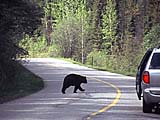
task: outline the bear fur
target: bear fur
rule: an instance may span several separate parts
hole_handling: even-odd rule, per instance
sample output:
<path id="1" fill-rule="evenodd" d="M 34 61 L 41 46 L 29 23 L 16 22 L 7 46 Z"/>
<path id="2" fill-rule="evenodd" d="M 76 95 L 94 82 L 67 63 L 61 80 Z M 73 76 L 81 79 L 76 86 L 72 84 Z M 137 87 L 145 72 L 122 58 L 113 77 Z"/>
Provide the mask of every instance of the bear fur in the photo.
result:
<path id="1" fill-rule="evenodd" d="M 65 90 L 69 87 L 71 86 L 75 86 L 74 89 L 73 93 L 76 93 L 78 88 L 80 91 L 84 91 L 86 90 L 81 87 L 81 83 L 87 83 L 87 80 L 85 76 L 83 76 L 75 74 L 70 74 L 68 75 L 64 78 L 62 90 L 61 90 L 63 94 L 65 94 Z"/>

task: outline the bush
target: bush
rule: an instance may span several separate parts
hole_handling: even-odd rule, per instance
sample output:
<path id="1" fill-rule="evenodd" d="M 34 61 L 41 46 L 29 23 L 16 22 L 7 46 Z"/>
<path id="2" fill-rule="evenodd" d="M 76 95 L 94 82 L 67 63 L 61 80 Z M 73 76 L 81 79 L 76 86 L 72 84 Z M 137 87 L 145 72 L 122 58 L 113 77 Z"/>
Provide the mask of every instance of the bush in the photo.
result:
<path id="1" fill-rule="evenodd" d="M 30 57 L 34 57 L 32 58 L 36 57 L 40 58 L 49 57 L 54 57 L 56 56 L 57 58 L 58 54 L 58 50 L 56 49 L 58 49 L 55 44 L 50 44 L 52 45 L 47 46 L 47 44 L 46 40 L 44 36 L 34 37 L 32 38 L 28 36 L 27 36 L 20 42 L 20 46 L 22 47 L 29 52 Z"/>
<path id="2" fill-rule="evenodd" d="M 102 69 L 109 70 L 113 69 L 113 65 L 115 64 L 115 60 L 113 55 L 107 55 L 105 51 L 97 51 L 95 50 L 89 54 L 88 55 L 86 60 L 86 64 L 99 67 Z"/>
<path id="3" fill-rule="evenodd" d="M 145 35 L 144 40 L 144 45 L 146 49 L 151 48 L 152 48 L 156 47 L 160 45 L 160 25 L 157 25 L 153 26 L 149 32 Z"/>
<path id="4" fill-rule="evenodd" d="M 100 69 L 109 71 L 114 72 L 120 73 L 128 75 L 133 75 L 131 76 L 135 75 L 137 66 L 137 62 L 140 58 L 139 57 L 133 58 L 131 58 L 135 61 L 131 61 L 129 57 L 128 59 L 128 56 L 122 55 L 107 55 L 106 52 L 102 51 L 98 51 L 94 50 L 94 51 L 90 53 L 87 57 L 86 62 L 87 65 L 92 65 L 92 66 L 97 68 Z"/>

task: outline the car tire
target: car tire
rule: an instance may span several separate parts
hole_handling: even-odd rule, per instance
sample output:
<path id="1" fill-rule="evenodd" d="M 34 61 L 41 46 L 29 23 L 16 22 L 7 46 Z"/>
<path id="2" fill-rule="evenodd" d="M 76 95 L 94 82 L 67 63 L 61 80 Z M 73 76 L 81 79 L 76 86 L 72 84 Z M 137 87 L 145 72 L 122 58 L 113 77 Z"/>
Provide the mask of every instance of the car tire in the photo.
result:
<path id="1" fill-rule="evenodd" d="M 146 113 L 151 113 L 152 111 L 152 105 L 151 104 L 147 104 L 144 98 L 143 99 L 143 112 Z"/>

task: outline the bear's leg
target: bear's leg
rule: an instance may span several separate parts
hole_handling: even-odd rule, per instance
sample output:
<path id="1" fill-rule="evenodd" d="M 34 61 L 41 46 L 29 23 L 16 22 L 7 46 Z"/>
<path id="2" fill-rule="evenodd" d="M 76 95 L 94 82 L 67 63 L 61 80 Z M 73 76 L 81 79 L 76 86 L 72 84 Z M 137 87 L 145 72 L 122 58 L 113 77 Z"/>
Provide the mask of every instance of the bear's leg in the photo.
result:
<path id="1" fill-rule="evenodd" d="M 81 91 L 85 91 L 85 89 L 83 89 L 80 85 L 78 89 Z"/>
<path id="2" fill-rule="evenodd" d="M 70 86 L 66 86 L 64 85 L 62 89 L 62 93 L 65 94 L 65 90 Z"/>
<path id="3" fill-rule="evenodd" d="M 63 86 L 62 90 L 62 93 L 65 94 L 65 88 Z"/>
<path id="4" fill-rule="evenodd" d="M 76 85 L 73 92 L 76 93 L 78 92 L 76 92 L 79 87 L 77 86 Z"/>

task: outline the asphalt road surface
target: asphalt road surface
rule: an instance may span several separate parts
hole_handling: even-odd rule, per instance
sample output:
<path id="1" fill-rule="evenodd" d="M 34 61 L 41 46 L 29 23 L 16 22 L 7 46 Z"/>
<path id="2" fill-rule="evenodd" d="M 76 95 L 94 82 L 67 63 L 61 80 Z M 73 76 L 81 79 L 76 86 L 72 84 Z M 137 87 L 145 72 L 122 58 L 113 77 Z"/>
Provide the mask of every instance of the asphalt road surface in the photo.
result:
<path id="1" fill-rule="evenodd" d="M 138 99 L 135 92 L 135 78 L 107 72 L 96 70 L 89 68 L 73 64 L 72 63 L 60 60 L 48 58 L 38 59 L 31 59 L 29 63 L 24 65 L 29 69 L 44 79 L 45 84 L 45 88 L 39 92 L 29 96 L 9 102 L 4 104 L 0 104 L 0 120 L 160 120 L 160 115 L 155 113 L 146 114 L 142 112 L 142 103 Z M 83 92 L 73 93 L 73 87 L 71 87 L 66 90 L 66 94 L 61 94 L 61 89 L 64 77 L 69 73 L 74 73 L 87 76 L 88 84 L 83 84 L 82 86 L 87 91 Z"/>

